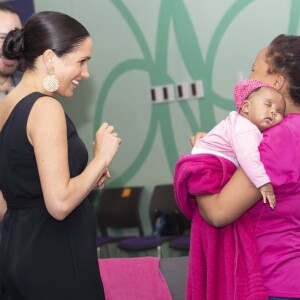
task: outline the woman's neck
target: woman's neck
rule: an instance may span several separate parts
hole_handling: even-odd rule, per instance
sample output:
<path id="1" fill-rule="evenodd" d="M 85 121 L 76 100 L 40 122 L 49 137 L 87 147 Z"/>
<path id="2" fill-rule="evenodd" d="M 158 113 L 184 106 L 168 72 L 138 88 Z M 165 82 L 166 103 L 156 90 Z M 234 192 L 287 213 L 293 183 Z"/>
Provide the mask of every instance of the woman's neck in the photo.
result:
<path id="1" fill-rule="evenodd" d="M 300 104 L 298 104 L 294 103 L 291 99 L 287 99 L 286 97 L 286 108 L 285 115 L 292 113 L 300 113 Z"/>

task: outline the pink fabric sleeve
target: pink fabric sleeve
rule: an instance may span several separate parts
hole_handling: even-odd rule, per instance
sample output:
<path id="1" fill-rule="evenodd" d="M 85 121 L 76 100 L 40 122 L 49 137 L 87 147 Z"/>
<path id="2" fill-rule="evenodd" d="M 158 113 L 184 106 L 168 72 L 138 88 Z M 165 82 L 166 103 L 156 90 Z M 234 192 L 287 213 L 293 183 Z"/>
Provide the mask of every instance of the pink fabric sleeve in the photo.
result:
<path id="1" fill-rule="evenodd" d="M 250 179 L 257 188 L 271 181 L 261 161 L 259 152 L 258 148 L 262 140 L 262 135 L 256 126 L 247 120 L 246 121 L 241 118 L 236 119 L 238 122 L 235 127 L 239 128 L 237 133 L 233 136 L 232 141 L 232 146 L 234 150 L 235 154 L 240 165 Z"/>
<path id="2" fill-rule="evenodd" d="M 282 123 L 264 132 L 264 139 L 261 144 L 259 148 L 261 159 L 267 171 L 272 183 L 274 187 L 282 185 L 288 183 L 297 183 L 299 180 L 299 172 L 300 150 L 299 152 L 300 147 L 298 138 L 292 131 L 296 129 L 290 130 L 285 123 Z"/>

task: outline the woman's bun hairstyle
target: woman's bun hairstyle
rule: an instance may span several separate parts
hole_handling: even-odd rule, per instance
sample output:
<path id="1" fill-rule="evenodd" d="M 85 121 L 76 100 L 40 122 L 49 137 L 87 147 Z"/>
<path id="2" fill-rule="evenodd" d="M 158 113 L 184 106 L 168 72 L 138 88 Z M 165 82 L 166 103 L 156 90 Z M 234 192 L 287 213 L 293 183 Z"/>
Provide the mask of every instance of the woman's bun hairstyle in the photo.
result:
<path id="1" fill-rule="evenodd" d="M 19 60 L 22 58 L 24 50 L 24 29 L 14 29 L 8 33 L 5 39 L 3 44 L 2 55 L 6 58 L 11 59 L 15 59 Z"/>

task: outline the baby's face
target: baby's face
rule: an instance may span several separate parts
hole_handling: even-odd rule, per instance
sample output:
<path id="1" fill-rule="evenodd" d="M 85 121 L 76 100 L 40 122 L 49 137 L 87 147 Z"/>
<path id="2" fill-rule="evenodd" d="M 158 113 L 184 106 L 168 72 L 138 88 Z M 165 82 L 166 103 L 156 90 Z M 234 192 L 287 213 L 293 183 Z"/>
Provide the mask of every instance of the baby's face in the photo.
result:
<path id="1" fill-rule="evenodd" d="M 272 88 L 266 87 L 262 87 L 257 91 L 253 92 L 248 98 L 248 107 L 247 118 L 258 127 L 261 132 L 262 132 L 271 127 L 276 125 L 282 121 L 284 116 L 286 104 L 284 98 L 281 93 L 276 90 Z"/>

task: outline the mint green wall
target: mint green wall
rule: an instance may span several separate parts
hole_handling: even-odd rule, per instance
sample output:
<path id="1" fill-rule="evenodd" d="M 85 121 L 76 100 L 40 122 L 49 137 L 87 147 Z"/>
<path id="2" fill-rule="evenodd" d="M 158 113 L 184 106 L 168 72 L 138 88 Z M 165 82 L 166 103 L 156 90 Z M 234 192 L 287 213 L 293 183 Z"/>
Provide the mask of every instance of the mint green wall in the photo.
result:
<path id="1" fill-rule="evenodd" d="M 70 14 L 82 22 L 89 29 L 94 41 L 94 54 L 90 64 L 90 80 L 81 83 L 74 97 L 63 102 L 66 110 L 75 122 L 80 134 L 92 155 L 91 145 L 96 128 L 103 120 L 113 124 L 123 140 L 118 154 L 111 166 L 112 180 L 108 183 L 115 186 L 126 185 L 145 185 L 146 189 L 141 210 L 146 217 L 150 193 L 155 184 L 172 182 L 174 166 L 180 154 L 188 153 L 190 149 L 188 138 L 198 130 L 207 131 L 218 121 L 225 117 L 229 110 L 234 109 L 232 98 L 234 82 L 248 76 L 253 61 L 258 51 L 269 43 L 279 33 L 297 34 L 299 30 L 300 0 L 294 0 L 184 0 L 83 0 L 35 0 L 35 11 L 48 10 L 56 10 Z M 151 86 L 193 81 L 200 79 L 204 82 L 205 98 L 152 105 L 149 99 L 149 90 Z"/>

